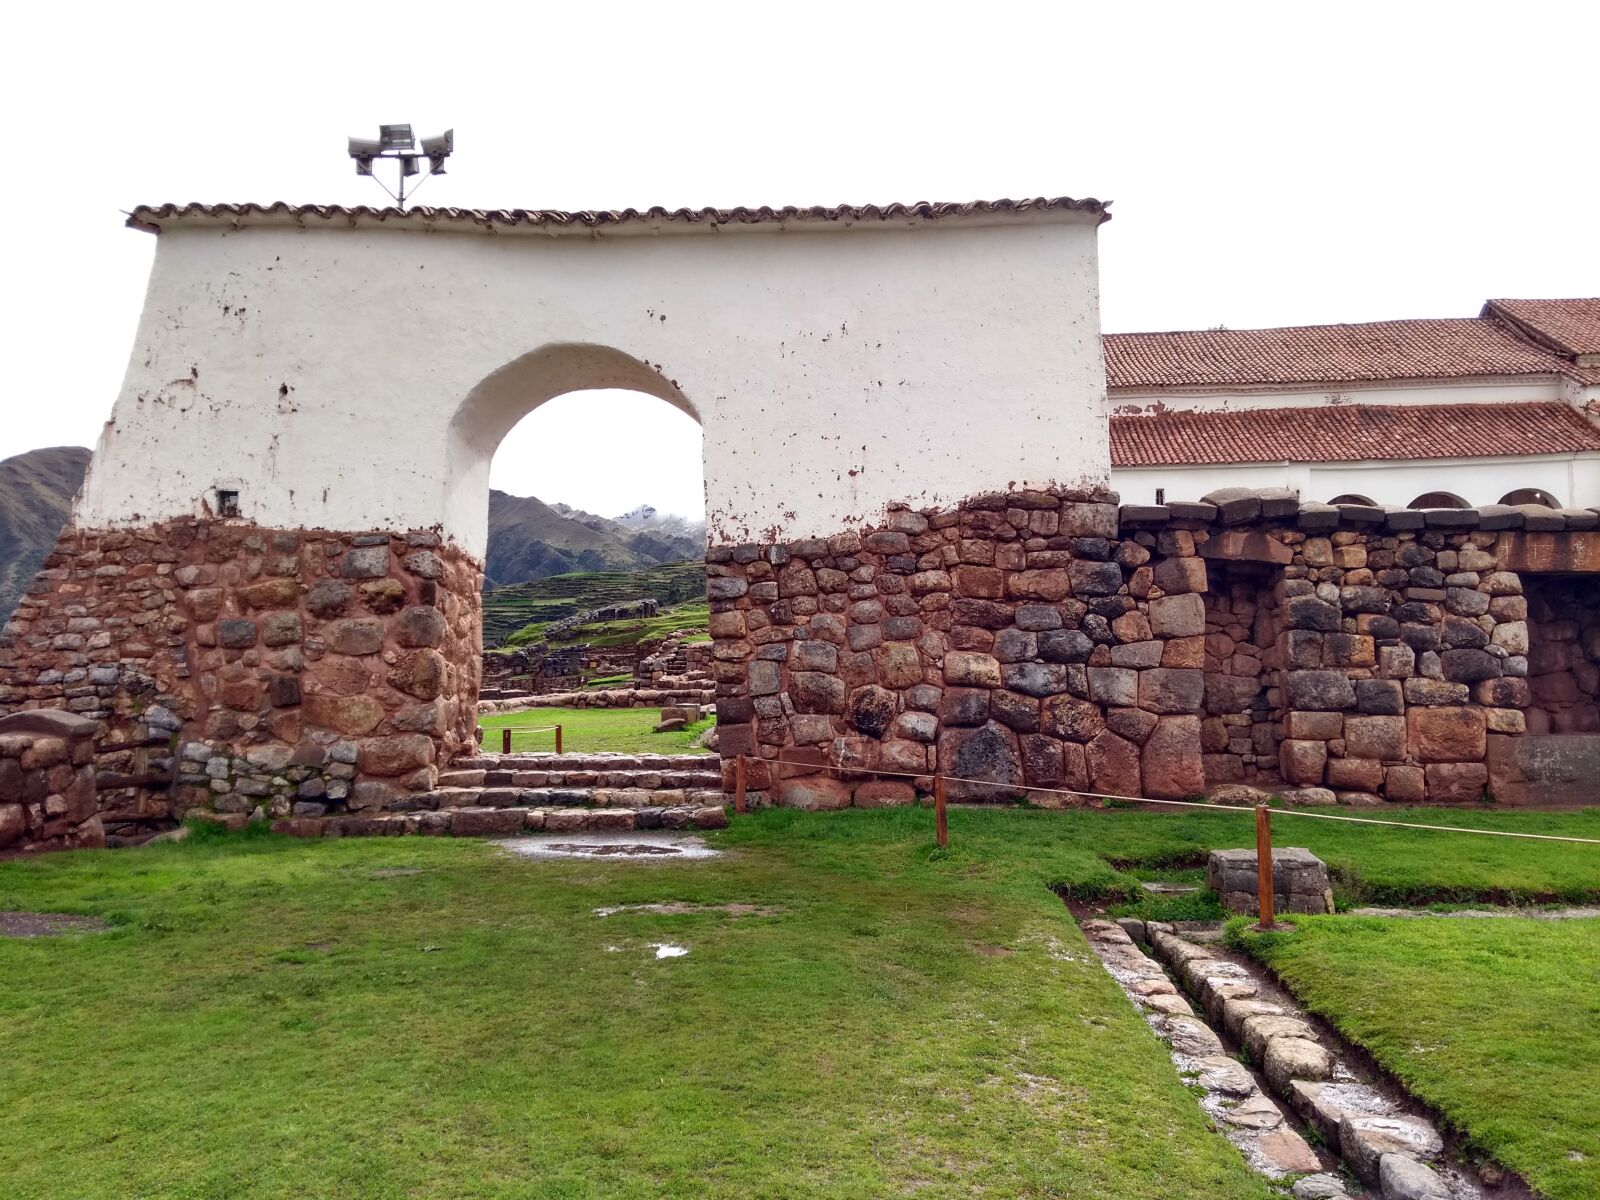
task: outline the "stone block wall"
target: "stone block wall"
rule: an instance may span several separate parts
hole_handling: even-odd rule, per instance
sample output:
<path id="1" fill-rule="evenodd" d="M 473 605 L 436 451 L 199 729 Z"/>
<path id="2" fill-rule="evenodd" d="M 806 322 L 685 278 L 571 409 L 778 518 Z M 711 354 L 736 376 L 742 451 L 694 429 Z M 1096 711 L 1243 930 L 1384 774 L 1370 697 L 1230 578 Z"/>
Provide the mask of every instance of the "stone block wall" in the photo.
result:
<path id="1" fill-rule="evenodd" d="M 97 811 L 94 759 L 97 722 L 60 711 L 40 711 L 0 717 L 0 855 L 56 849 L 103 847 L 106 833 Z"/>
<path id="2" fill-rule="evenodd" d="M 1586 758 L 1569 748 L 1527 751 L 1526 735 L 1580 736 L 1598 725 L 1600 606 L 1590 582 L 1600 571 L 1600 513 L 1498 508 L 1420 512 L 1305 504 L 1289 493 L 1220 493 L 1199 502 L 1117 507 L 1113 493 L 1060 490 L 980 494 L 951 509 L 891 508 L 879 524 L 795 542 L 714 546 L 707 555 L 710 651 L 726 784 L 736 756 L 748 756 L 753 800 L 816 807 L 908 803 L 945 773 L 954 800 L 1013 799 L 1033 787 L 1062 793 L 1174 799 L 1244 784 L 1282 792 L 1303 803 L 1463 802 L 1550 796 L 1540 773 L 1559 769 L 1568 796 Z M 198 808 L 285 818 L 411 810 L 434 793 L 440 767 L 476 750 L 480 567 L 433 532 L 268 531 L 234 521 L 192 520 L 123 532 L 68 531 L 0 637 L 0 710 L 58 708 L 97 722 L 97 808 L 108 833 L 134 834 Z"/>
<path id="3" fill-rule="evenodd" d="M 707 555 L 714 673 L 718 684 L 719 751 L 755 756 L 749 784 L 778 802 L 815 807 L 905 802 L 937 770 L 979 782 L 951 787 L 953 799 L 1011 796 L 1023 785 L 1137 796 L 1177 797 L 1204 791 L 1200 724 L 1206 701 L 1206 563 L 1195 550 L 1202 523 L 1177 522 L 1161 530 L 1121 529 L 1114 494 L 1062 491 L 984 494 L 948 511 L 892 510 L 882 526 L 785 544 L 716 547 Z"/>
<path id="4" fill-rule="evenodd" d="M 1289 492 L 1224 492 L 1200 502 L 1115 508 L 1112 495 L 1034 492 L 977 496 L 952 511 L 893 510 L 883 525 L 820 540 L 714 548 L 708 565 L 722 754 L 753 756 L 750 784 L 775 802 L 813 807 L 908 802 L 937 772 L 977 782 L 950 786 L 953 799 L 1010 799 L 1030 786 L 1109 795 L 1180 798 L 1242 781 L 1281 791 L 1301 803 L 1471 803 L 1496 793 L 1496 762 L 1522 761 L 1499 744 L 1526 734 L 1537 679 L 1550 726 L 1584 729 L 1596 689 L 1587 581 L 1548 586 L 1547 574 L 1600 571 L 1600 513 L 1510 509 L 1415 511 L 1301 503 Z M 1530 630 L 1524 576 L 1548 594 Z"/>
<path id="5" fill-rule="evenodd" d="M 0 636 L 0 710 L 60 708 L 98 720 L 103 727 L 97 757 L 106 820 L 128 826 L 165 824 L 196 807 L 286 815 L 297 807 L 382 808 L 399 795 L 432 787 L 437 769 L 458 753 L 475 749 L 481 569 L 431 530 L 400 534 L 267 530 L 234 521 L 184 520 L 132 531 L 66 531 Z"/>

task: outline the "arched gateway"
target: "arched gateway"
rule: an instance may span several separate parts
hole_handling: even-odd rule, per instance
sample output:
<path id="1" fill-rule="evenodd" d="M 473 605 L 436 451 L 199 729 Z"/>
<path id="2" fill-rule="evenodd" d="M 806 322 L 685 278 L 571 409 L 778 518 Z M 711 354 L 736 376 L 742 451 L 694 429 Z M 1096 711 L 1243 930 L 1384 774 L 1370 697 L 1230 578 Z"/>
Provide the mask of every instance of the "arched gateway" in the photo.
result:
<path id="1" fill-rule="evenodd" d="M 101 750 L 102 806 L 133 813 L 214 803 L 255 805 L 307 790 L 356 809 L 400 808 L 473 742 L 489 463 L 501 438 L 525 413 L 555 395 L 587 388 L 630 388 L 663 398 L 701 421 L 724 749 L 860 755 L 862 738 L 882 740 L 887 758 L 931 767 L 938 703 L 915 693 L 944 670 L 953 566 L 965 562 L 964 604 L 998 595 L 1062 599 L 1065 573 L 1009 560 L 1008 546 L 925 537 L 945 513 L 988 492 L 1032 495 L 1030 529 L 1091 537 L 1115 534 L 1115 510 L 1104 503 L 1109 464 L 1097 301 L 1096 228 L 1108 215 L 1099 201 L 1061 199 L 874 208 L 584 213 L 243 206 L 138 208 L 128 224 L 160 236 L 136 347 L 69 527 L 0 642 L 0 709 L 61 708 L 105 721 Z M 151 789 L 169 755 L 189 782 Z M 980 736 L 965 753 L 969 770 L 986 751 Z"/>

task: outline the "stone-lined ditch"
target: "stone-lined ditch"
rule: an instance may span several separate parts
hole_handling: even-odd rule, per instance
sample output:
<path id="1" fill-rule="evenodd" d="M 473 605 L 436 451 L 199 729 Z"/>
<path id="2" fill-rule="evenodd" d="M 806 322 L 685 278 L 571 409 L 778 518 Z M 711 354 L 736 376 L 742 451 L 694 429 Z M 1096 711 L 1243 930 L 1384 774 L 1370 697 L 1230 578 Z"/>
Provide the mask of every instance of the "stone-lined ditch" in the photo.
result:
<path id="1" fill-rule="evenodd" d="M 1529 1200 L 1536 1195 L 1520 1179 L 1498 1171 L 1476 1172 L 1453 1152 L 1452 1139 L 1441 1133 L 1422 1105 L 1323 1022 L 1307 1014 L 1263 966 L 1219 946 L 1215 925 L 1200 929 L 1123 917 L 1116 921 L 1085 918 L 1081 924 L 1092 948 L 1155 1032 L 1168 1043 L 1173 1061 L 1186 1081 L 1202 1089 L 1201 1106 L 1255 1168 L 1276 1181 L 1300 1176 L 1290 1189 L 1297 1200 L 1328 1200 L 1372 1194 L 1390 1200 Z"/>

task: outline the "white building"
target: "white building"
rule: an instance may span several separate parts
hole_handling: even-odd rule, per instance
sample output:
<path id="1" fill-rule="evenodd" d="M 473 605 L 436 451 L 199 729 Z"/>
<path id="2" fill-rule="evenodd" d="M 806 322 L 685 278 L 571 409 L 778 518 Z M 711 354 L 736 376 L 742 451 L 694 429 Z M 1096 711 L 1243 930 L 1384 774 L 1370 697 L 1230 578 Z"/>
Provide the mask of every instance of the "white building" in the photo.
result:
<path id="1" fill-rule="evenodd" d="M 1110 406 L 1113 483 L 1128 504 L 1199 498 L 1219 486 L 1290 487 L 1305 500 L 1422 508 L 1537 503 L 1558 507 L 1600 506 L 1600 299 L 1490 300 L 1477 318 L 1401 320 L 1348 325 L 1107 335 L 1104 340 Z"/>

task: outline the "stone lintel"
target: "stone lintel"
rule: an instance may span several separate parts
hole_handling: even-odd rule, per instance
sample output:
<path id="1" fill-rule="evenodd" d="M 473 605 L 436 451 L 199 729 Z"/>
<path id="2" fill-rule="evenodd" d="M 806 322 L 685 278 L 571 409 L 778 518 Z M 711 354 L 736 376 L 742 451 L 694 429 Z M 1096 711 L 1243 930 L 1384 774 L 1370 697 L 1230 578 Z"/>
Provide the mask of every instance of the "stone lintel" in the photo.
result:
<path id="1" fill-rule="evenodd" d="M 1501 569 L 1526 573 L 1600 573 L 1600 532 L 1583 531 L 1555 532 L 1508 532 L 1500 534 L 1497 546 Z"/>

